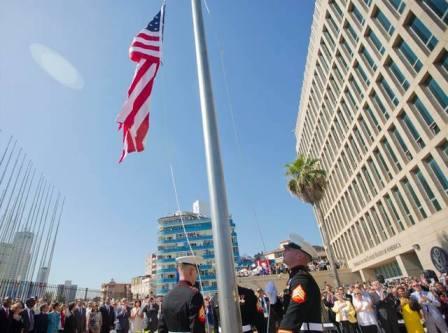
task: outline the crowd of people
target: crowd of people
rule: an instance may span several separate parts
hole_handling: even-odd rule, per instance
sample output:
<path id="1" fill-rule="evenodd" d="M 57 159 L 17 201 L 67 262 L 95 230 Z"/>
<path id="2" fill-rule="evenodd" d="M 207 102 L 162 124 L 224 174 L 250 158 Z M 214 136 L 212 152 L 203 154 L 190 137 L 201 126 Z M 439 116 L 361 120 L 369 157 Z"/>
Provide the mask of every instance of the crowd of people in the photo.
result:
<path id="1" fill-rule="evenodd" d="M 157 331 L 158 321 L 160 314 L 160 305 L 162 301 L 162 297 L 157 298 L 148 296 L 143 301 L 135 300 L 131 305 L 125 297 L 119 301 L 107 299 L 101 304 L 92 301 L 86 302 L 80 300 L 66 304 L 55 302 L 50 303 L 43 299 L 28 298 L 25 302 L 18 299 L 5 298 L 0 309 L 0 333 L 107 333 L 113 332 L 120 333 L 130 333 L 144 332 L 153 333 Z"/>
<path id="2" fill-rule="evenodd" d="M 289 274 L 288 269 L 286 265 L 277 263 L 278 264 L 271 264 L 269 268 L 265 265 L 259 265 L 253 264 L 239 269 L 237 275 L 242 277 L 253 276 L 269 275 L 284 274 Z M 324 271 L 329 270 L 329 264 L 328 260 L 324 259 L 320 259 L 318 260 L 313 260 L 308 264 L 308 268 L 310 272 L 320 271 Z M 339 267 L 338 263 L 337 265 L 338 269 Z"/>
<path id="3" fill-rule="evenodd" d="M 409 277 L 386 283 L 380 279 L 371 283 L 357 283 L 347 287 L 339 287 L 335 290 L 328 284 L 322 292 L 323 314 L 323 321 L 334 323 L 339 332 L 346 333 L 360 332 L 364 333 L 375 333 L 381 331 L 387 333 L 392 332 L 407 333 L 423 333 L 426 329 L 427 333 L 448 332 L 448 295 L 447 291 L 448 281 L 444 274 L 440 280 L 436 277 L 428 279 L 423 276 L 418 278 Z"/>

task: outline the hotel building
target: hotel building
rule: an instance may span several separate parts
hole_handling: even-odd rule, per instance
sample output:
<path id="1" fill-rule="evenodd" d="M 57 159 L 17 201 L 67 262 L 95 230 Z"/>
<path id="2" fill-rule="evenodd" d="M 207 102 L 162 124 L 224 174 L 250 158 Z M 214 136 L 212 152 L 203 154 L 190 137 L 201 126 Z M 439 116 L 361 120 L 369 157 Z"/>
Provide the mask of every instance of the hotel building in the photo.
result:
<path id="1" fill-rule="evenodd" d="M 322 167 L 327 171 L 328 187 L 321 204 L 325 220 L 318 221 L 319 227 L 325 222 L 329 235 L 329 239 L 337 260 L 344 263 L 354 272 L 360 272 L 362 279 L 371 279 L 380 273 L 387 278 L 417 274 L 426 269 L 436 270 L 436 260 L 448 260 L 442 249 L 448 249 L 448 62 L 448 2 L 433 0 L 317 0 L 314 14 L 296 129 L 297 151 L 320 159 Z"/>
<path id="2" fill-rule="evenodd" d="M 173 215 L 160 218 L 158 221 L 159 225 L 159 230 L 156 278 L 156 295 L 166 295 L 176 284 L 178 279 L 175 260 L 177 257 L 191 255 L 193 250 L 194 254 L 203 257 L 205 263 L 200 266 L 200 277 L 202 284 L 202 294 L 211 294 L 217 291 L 215 267 L 214 263 L 215 261 L 211 221 L 210 217 L 206 215 L 208 210 L 201 208 L 200 203 L 195 202 L 193 212 L 178 212 Z M 239 262 L 239 253 L 237 237 L 234 221 L 230 218 L 229 223 L 230 223 L 235 265 Z"/>

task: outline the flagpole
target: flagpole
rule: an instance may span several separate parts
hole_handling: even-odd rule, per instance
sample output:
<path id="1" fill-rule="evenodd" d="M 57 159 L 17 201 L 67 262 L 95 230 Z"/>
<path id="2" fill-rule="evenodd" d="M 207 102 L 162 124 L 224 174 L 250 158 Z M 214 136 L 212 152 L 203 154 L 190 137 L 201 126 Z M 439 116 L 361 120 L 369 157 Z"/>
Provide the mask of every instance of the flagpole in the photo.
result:
<path id="1" fill-rule="evenodd" d="M 211 217 L 216 265 L 216 271 L 221 331 L 235 333 L 242 332 L 241 317 L 239 306 L 239 299 L 236 281 L 234 263 L 233 249 L 230 232 L 230 226 L 222 162 L 220 153 L 218 131 L 214 105 L 204 28 L 202 15 L 201 0 L 192 0 L 192 10 L 199 88 L 207 169 L 211 211 Z"/>

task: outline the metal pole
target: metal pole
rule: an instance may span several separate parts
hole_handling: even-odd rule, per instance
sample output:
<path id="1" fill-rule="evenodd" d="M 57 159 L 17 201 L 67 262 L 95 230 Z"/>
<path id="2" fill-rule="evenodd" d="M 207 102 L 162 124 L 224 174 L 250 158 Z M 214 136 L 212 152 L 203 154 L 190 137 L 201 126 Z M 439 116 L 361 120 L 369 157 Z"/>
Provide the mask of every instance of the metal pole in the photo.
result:
<path id="1" fill-rule="evenodd" d="M 192 11 L 199 87 L 205 148 L 211 211 L 211 216 L 216 266 L 220 320 L 222 332 L 231 333 L 242 332 L 241 317 L 239 306 L 239 299 L 235 274 L 233 250 L 230 232 L 230 226 L 223 170 L 220 152 L 217 122 L 215 113 L 213 96 L 204 29 L 201 4 L 201 0 L 192 0 Z"/>

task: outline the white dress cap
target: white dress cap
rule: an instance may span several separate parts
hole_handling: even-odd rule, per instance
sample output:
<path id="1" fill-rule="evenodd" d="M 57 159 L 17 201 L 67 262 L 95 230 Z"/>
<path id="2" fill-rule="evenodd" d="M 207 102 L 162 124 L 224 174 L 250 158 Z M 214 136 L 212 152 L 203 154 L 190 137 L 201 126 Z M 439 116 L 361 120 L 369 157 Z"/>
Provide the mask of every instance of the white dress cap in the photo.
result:
<path id="1" fill-rule="evenodd" d="M 200 256 L 184 256 L 176 258 L 176 263 L 179 264 L 186 264 L 195 265 L 199 265 L 203 263 L 203 258 Z"/>
<path id="2" fill-rule="evenodd" d="M 292 243 L 296 245 L 303 251 L 310 255 L 313 259 L 318 257 L 318 253 L 317 252 L 311 244 L 305 241 L 302 237 L 297 234 L 293 233 L 291 233 L 289 237 L 289 244 L 285 245 L 287 246 Z"/>

